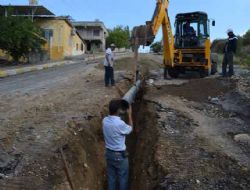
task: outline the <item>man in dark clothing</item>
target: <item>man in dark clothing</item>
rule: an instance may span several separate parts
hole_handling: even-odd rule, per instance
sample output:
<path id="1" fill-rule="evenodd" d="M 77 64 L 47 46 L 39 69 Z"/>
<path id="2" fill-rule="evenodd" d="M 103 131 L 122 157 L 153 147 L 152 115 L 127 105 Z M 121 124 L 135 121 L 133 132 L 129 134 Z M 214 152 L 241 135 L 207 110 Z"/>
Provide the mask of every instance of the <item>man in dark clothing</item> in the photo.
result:
<path id="1" fill-rule="evenodd" d="M 183 27 L 184 33 L 185 36 L 192 37 L 196 36 L 196 33 L 194 29 L 190 24 L 190 21 L 187 21 L 184 25 Z"/>
<path id="2" fill-rule="evenodd" d="M 183 31 L 184 43 L 184 47 L 194 47 L 198 45 L 198 42 L 196 36 L 196 32 L 191 24 L 190 21 L 187 21 L 183 26 Z"/>
<path id="3" fill-rule="evenodd" d="M 236 54 L 237 44 L 237 38 L 234 34 L 232 29 L 229 29 L 227 32 L 228 36 L 228 40 L 226 44 L 225 43 L 224 52 L 224 56 L 222 66 L 222 73 L 223 77 L 228 77 L 226 76 L 232 77 L 230 76 L 234 75 L 234 68 L 233 61 L 235 52 Z M 229 66 L 229 71 L 227 74 L 227 66 Z"/>

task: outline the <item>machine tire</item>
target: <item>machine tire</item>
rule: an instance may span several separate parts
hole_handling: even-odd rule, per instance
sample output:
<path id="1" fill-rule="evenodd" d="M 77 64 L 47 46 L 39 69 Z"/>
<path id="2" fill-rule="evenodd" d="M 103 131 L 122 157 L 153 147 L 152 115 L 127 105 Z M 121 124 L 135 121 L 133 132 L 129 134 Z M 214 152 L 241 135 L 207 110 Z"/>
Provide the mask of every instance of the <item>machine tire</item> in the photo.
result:
<path id="1" fill-rule="evenodd" d="M 217 62 L 212 62 L 211 75 L 213 75 L 218 72 L 217 67 Z"/>
<path id="2" fill-rule="evenodd" d="M 201 69 L 200 72 L 200 77 L 203 78 L 211 75 L 211 70 L 209 69 Z"/>
<path id="3" fill-rule="evenodd" d="M 217 67 L 218 63 L 217 65 L 219 59 L 218 58 L 218 54 L 216 53 L 211 53 L 211 73 L 213 76 L 216 72 L 217 74 L 218 69 L 217 71 Z"/>
<path id="4" fill-rule="evenodd" d="M 169 68 L 168 71 L 169 76 L 173 78 L 178 78 L 179 74 L 179 70 L 175 68 Z"/>
<path id="5" fill-rule="evenodd" d="M 164 70 L 164 79 L 167 79 L 168 77 L 168 68 L 165 67 Z"/>

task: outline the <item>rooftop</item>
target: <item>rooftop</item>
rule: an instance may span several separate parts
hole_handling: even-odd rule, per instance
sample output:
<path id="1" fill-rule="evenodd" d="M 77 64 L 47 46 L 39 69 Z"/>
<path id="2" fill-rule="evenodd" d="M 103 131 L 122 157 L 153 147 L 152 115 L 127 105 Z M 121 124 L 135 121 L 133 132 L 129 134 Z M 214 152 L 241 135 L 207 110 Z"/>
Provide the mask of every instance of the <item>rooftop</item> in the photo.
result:
<path id="1" fill-rule="evenodd" d="M 12 16 L 26 16 L 43 17 L 55 17 L 55 14 L 53 13 L 49 10 L 43 6 L 39 5 L 0 5 L 0 15 L 4 16 L 7 12 L 11 13 Z"/>

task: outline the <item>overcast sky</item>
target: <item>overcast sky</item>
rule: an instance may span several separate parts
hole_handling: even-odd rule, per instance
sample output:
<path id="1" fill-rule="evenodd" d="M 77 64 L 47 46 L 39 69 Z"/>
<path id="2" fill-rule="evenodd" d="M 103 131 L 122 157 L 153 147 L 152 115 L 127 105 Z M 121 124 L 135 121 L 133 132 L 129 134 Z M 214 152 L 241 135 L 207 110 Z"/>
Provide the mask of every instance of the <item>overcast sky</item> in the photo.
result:
<path id="1" fill-rule="evenodd" d="M 75 20 L 82 21 L 91 21 L 97 19 L 103 21 L 108 28 L 112 28 L 118 25 L 127 25 L 131 28 L 136 25 L 144 24 L 146 20 L 150 20 L 155 8 L 155 0 L 40 0 L 39 4 L 46 7 L 58 16 L 63 15 L 71 15 Z M 173 25 L 175 15 L 181 12 L 200 11 L 204 11 L 208 13 L 209 17 L 216 20 L 216 27 L 211 27 L 211 39 L 226 37 L 225 31 L 229 28 L 233 28 L 236 34 L 242 34 L 250 28 L 250 0 L 170 0 L 169 13 Z M 0 4 L 18 4 L 27 5 L 30 0 L 0 0 Z M 159 34 L 157 39 L 162 38 Z"/>

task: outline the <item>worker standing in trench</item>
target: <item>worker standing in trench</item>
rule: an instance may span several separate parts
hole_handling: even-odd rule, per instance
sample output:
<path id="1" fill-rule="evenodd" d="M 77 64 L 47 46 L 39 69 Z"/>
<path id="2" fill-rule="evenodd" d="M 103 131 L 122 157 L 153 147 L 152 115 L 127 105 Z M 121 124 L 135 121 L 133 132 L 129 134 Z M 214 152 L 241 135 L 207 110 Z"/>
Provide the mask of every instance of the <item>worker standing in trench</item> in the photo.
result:
<path id="1" fill-rule="evenodd" d="M 127 111 L 128 117 L 128 124 L 125 123 L 118 115 L 123 106 L 124 100 L 116 99 L 118 100 L 112 100 L 109 104 L 109 115 L 103 119 L 103 130 L 105 142 L 106 152 L 107 171 L 108 183 L 108 190 L 115 190 L 116 186 L 117 178 L 119 183 L 119 190 L 128 190 L 129 165 L 128 160 L 128 155 L 126 151 L 126 146 L 125 144 L 126 136 L 132 132 L 133 128 L 132 113 L 132 109 L 130 105 L 124 107 L 129 107 Z"/>

